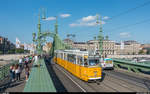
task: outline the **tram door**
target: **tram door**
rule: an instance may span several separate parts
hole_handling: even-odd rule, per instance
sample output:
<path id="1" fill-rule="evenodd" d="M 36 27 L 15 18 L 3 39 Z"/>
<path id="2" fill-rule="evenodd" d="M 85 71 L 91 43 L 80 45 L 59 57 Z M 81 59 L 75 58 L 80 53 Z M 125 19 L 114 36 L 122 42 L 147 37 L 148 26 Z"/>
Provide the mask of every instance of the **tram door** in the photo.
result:
<path id="1" fill-rule="evenodd" d="M 82 57 L 81 56 L 77 56 L 76 69 L 76 75 L 79 77 L 81 77 L 81 69 Z"/>

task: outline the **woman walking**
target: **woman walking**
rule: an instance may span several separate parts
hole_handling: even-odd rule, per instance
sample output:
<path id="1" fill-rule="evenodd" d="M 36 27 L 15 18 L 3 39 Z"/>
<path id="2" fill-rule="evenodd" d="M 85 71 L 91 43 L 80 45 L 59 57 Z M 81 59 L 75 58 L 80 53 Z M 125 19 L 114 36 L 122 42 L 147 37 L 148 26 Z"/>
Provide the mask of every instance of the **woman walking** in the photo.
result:
<path id="1" fill-rule="evenodd" d="M 12 83 L 13 79 L 13 74 L 12 69 L 13 71 L 13 65 L 11 65 L 10 68 L 9 73 L 10 71 L 10 80 Z"/>
<path id="2" fill-rule="evenodd" d="M 19 64 L 16 64 L 16 69 L 15 70 L 16 76 L 16 80 L 20 80 L 20 74 L 21 70 L 20 69 Z"/>
<path id="3" fill-rule="evenodd" d="M 26 66 L 25 68 L 26 80 L 27 82 L 29 77 L 30 71 L 29 66 Z"/>
<path id="4" fill-rule="evenodd" d="M 13 77 L 12 82 L 16 81 L 15 80 L 15 65 L 13 63 L 12 68 L 12 79 Z"/>

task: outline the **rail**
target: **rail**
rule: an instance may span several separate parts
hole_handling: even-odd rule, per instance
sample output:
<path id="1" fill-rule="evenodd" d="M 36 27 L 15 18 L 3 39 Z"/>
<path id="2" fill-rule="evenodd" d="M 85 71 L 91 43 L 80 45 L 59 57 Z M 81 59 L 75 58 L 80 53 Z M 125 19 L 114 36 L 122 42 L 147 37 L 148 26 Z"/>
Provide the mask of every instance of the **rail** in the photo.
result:
<path id="1" fill-rule="evenodd" d="M 13 61 L 13 59 L 10 63 L 0 67 L 0 81 L 1 81 L 7 77 L 9 76 L 9 69 L 11 65 L 19 63 L 16 61 L 18 60 Z"/>
<path id="2" fill-rule="evenodd" d="M 128 60 L 118 59 L 113 59 L 114 63 L 114 66 L 117 68 L 119 68 L 119 66 L 127 67 L 129 71 L 135 70 L 133 71 L 137 73 L 141 72 L 141 70 L 146 71 L 150 71 L 150 62 L 148 63 L 137 62 L 136 64 L 136 62 L 132 62 Z"/>
<path id="3" fill-rule="evenodd" d="M 56 92 L 56 90 L 51 78 L 49 73 L 48 72 L 44 59 L 39 59 L 38 61 L 33 63 L 33 67 L 32 67 L 30 75 L 28 80 L 26 84 L 25 85 L 24 92 Z M 40 64 L 40 66 L 37 65 Z"/>

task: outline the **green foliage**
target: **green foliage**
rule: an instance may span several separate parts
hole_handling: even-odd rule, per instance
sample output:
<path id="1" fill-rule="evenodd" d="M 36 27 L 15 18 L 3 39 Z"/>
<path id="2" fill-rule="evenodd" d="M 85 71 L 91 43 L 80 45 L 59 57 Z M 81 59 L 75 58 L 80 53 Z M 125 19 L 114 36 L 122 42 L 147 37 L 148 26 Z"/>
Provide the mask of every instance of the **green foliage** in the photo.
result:
<path id="1" fill-rule="evenodd" d="M 24 53 L 24 49 L 20 48 L 16 48 L 16 53 Z"/>
<path id="2" fill-rule="evenodd" d="M 24 50 L 24 53 L 30 53 L 30 51 L 28 50 Z"/>
<path id="3" fill-rule="evenodd" d="M 2 50 L 1 52 L 0 50 L 0 54 L 3 54 Z"/>
<path id="4" fill-rule="evenodd" d="M 147 54 L 150 54 L 150 48 L 147 48 Z"/>
<path id="5" fill-rule="evenodd" d="M 15 49 L 12 49 L 8 51 L 8 54 L 14 54 L 15 53 Z"/>
<path id="6" fill-rule="evenodd" d="M 141 50 L 140 49 L 139 54 L 144 54 L 144 52 L 145 51 Z"/>

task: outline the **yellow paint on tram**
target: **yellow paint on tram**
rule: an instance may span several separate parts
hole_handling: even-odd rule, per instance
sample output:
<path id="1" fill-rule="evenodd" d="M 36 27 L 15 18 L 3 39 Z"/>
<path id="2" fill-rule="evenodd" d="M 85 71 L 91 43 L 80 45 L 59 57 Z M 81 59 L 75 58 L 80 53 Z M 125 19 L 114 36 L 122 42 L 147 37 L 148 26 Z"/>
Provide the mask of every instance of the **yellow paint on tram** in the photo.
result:
<path id="1" fill-rule="evenodd" d="M 100 64 L 93 66 L 88 66 L 84 65 L 84 66 L 80 64 L 76 64 L 75 62 L 75 64 L 72 62 L 67 61 L 69 60 L 65 60 L 59 57 L 56 57 L 56 55 L 53 59 L 54 62 L 58 64 L 71 73 L 75 76 L 85 81 L 94 80 L 100 80 L 102 77 L 102 68 L 98 65 Z M 87 59 L 88 57 L 89 56 L 84 55 L 86 56 L 84 56 L 82 57 Z M 63 53 L 62 50 L 61 52 Z M 60 54 L 62 53 L 57 53 Z M 69 53 L 71 53 L 70 51 Z"/>

